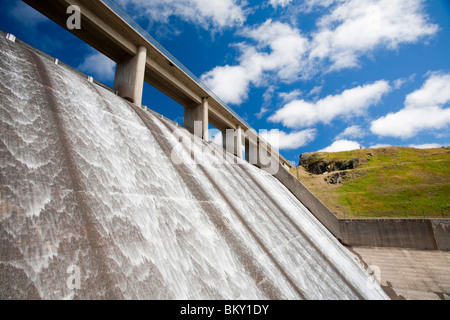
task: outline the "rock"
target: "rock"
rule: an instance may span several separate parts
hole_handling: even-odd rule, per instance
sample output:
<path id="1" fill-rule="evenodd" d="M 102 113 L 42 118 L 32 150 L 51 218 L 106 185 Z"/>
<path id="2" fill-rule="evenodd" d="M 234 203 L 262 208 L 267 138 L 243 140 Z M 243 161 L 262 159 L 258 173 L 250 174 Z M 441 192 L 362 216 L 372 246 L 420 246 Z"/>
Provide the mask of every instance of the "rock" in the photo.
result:
<path id="1" fill-rule="evenodd" d="M 350 160 L 342 160 L 328 161 L 321 158 L 319 154 L 303 153 L 305 154 L 300 155 L 299 166 L 303 166 L 308 172 L 319 175 L 328 172 L 340 171 L 359 168 L 360 164 L 360 159 L 356 157 Z"/>
<path id="2" fill-rule="evenodd" d="M 336 172 L 334 173 L 328 177 L 328 183 L 331 184 L 340 184 L 344 181 L 343 180 L 347 178 L 347 173 L 345 172 Z"/>
<path id="3" fill-rule="evenodd" d="M 306 169 L 310 172 L 319 175 L 325 173 L 323 172 L 328 172 L 327 167 L 329 164 L 328 162 L 320 161 L 318 162 L 313 162 L 306 165 Z"/>
<path id="4" fill-rule="evenodd" d="M 307 164 L 308 162 L 309 157 L 310 159 L 311 154 L 309 153 L 304 153 L 299 156 L 300 160 L 299 158 L 299 166 L 303 166 Z"/>
<path id="5" fill-rule="evenodd" d="M 352 161 L 351 159 L 352 167 L 351 169 L 355 169 L 359 167 L 360 165 L 360 159 L 356 157 L 352 159 Z"/>

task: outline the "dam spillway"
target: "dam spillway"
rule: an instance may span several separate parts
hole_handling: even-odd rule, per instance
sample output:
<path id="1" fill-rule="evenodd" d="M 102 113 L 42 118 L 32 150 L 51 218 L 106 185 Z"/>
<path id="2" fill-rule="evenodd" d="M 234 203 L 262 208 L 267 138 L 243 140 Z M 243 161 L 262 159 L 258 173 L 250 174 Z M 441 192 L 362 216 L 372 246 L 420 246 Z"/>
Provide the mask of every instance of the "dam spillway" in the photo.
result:
<path id="1" fill-rule="evenodd" d="M 0 225 L 0 299 L 324 299 L 387 299 L 386 295 L 372 279 L 357 258 L 338 242 L 316 218 L 273 176 L 231 155 L 223 156 L 218 147 L 195 137 L 172 122 L 127 102 L 110 91 L 87 80 L 84 76 L 2 36 L 0 42 Z M 179 140 L 192 141 L 191 149 L 184 148 Z"/>

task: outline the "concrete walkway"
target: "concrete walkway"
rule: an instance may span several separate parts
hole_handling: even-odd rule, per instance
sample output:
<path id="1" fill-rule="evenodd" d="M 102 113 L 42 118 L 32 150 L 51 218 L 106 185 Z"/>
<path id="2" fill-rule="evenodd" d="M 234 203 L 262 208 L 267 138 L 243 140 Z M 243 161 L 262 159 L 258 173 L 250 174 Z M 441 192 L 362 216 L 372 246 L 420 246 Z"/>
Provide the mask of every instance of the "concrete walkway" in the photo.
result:
<path id="1" fill-rule="evenodd" d="M 377 279 L 379 279 L 382 286 L 392 299 L 421 300 L 450 300 L 450 252 L 403 249 L 399 248 L 383 248 L 353 247 L 349 249 L 360 257 L 367 266 L 371 266 Z"/>

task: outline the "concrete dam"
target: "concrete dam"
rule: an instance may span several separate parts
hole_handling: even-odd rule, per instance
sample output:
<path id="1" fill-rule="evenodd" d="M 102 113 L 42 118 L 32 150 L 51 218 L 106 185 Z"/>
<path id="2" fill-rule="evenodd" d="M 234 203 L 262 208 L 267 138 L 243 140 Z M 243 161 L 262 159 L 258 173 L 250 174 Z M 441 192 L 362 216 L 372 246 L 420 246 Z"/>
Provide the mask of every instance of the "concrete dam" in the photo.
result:
<path id="1" fill-rule="evenodd" d="M 2 36 L 0 42 L 0 242 L 0 299 L 387 299 L 386 295 L 365 269 L 362 263 L 329 232 L 286 187 L 270 174 L 233 155 L 221 152 L 222 148 L 196 137 L 176 124 L 119 97 L 110 90 L 92 83 L 79 73 Z M 189 148 L 179 141 L 192 141 Z"/>

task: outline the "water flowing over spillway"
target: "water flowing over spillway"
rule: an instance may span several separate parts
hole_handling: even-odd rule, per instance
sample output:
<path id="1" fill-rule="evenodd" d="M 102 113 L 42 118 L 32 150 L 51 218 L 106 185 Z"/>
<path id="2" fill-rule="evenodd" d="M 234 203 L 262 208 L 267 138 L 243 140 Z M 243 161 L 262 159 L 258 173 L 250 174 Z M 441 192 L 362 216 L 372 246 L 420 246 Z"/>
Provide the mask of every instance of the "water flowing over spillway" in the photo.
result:
<path id="1" fill-rule="evenodd" d="M 181 147 L 179 140 L 193 140 L 188 132 L 152 113 L 132 105 L 77 73 L 2 37 L 0 41 L 0 193 L 0 280 L 0 299 L 346 299 L 385 299 L 386 295 L 371 279 L 360 262 L 329 233 L 299 201 L 274 177 L 247 163 L 231 157 L 224 163 L 218 148 L 195 137 L 191 150 Z M 206 148 L 216 151 L 203 153 Z M 192 161 L 200 156 L 203 161 Z"/>

